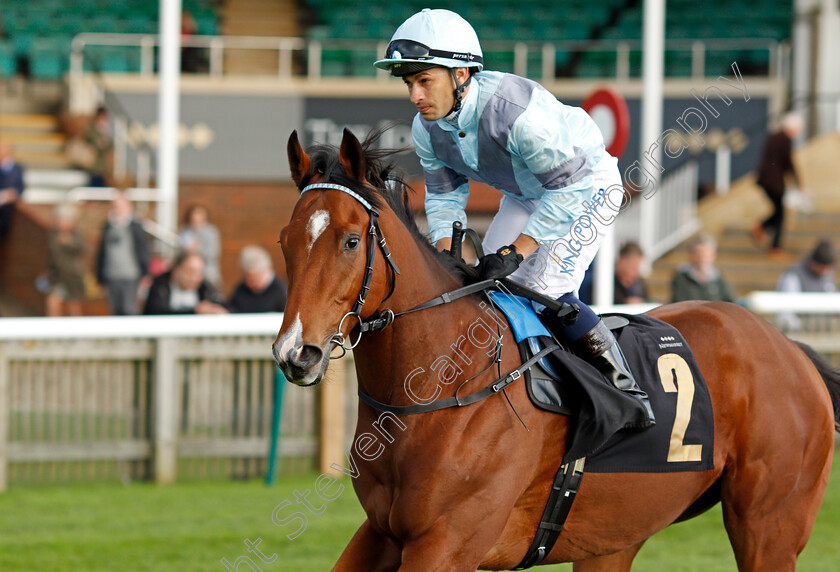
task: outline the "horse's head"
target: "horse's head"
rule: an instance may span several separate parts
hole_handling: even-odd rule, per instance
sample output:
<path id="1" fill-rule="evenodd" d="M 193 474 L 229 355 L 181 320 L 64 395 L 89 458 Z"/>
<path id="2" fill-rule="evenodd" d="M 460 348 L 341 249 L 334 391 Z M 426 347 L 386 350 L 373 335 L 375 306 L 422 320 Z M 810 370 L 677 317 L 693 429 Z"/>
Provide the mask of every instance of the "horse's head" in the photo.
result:
<path id="1" fill-rule="evenodd" d="M 320 382 L 328 365 L 336 334 L 346 335 L 360 320 L 350 311 L 357 308 L 356 302 L 362 295 L 368 245 L 371 238 L 371 215 L 365 205 L 367 200 L 354 198 L 347 189 L 379 205 L 368 178 L 365 150 L 353 134 L 347 129 L 337 154 L 333 148 L 320 147 L 309 157 L 301 146 L 296 133 L 292 133 L 288 143 L 288 154 L 292 178 L 299 189 L 314 188 L 302 193 L 288 225 L 282 230 L 280 240 L 285 258 L 289 281 L 288 299 L 283 324 L 273 345 L 273 352 L 278 365 L 289 380 L 298 385 L 311 385 Z M 386 267 L 380 260 L 371 276 L 370 289 L 361 317 L 371 314 L 387 294 L 389 283 Z M 317 187 L 318 183 L 344 187 L 345 191 L 327 187 Z"/>

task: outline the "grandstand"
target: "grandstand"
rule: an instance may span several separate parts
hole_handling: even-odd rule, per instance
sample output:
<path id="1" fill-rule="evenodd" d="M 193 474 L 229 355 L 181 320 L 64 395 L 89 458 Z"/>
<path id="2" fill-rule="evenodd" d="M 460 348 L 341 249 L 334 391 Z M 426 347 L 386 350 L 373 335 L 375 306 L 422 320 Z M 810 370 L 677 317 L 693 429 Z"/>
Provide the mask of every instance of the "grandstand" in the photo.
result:
<path id="1" fill-rule="evenodd" d="M 390 81 L 371 65 L 401 21 L 427 4 L 413 0 L 395 6 L 382 0 L 366 0 L 361 6 L 335 0 L 184 0 L 183 9 L 194 17 L 198 29 L 187 45 L 203 50 L 210 63 L 206 73 L 182 79 L 186 133 L 208 133 L 213 142 L 200 154 L 189 140 L 181 152 L 182 177 L 187 194 L 217 196 L 220 181 L 236 181 L 244 189 L 265 189 L 265 183 L 285 178 L 284 166 L 274 159 L 282 152 L 285 134 L 296 127 L 310 141 L 333 136 L 345 123 L 365 128 L 386 120 L 406 121 L 410 116 L 399 82 Z M 80 174 L 69 169 L 63 149 L 69 135 L 78 130 L 78 114 L 89 113 L 99 100 L 114 107 L 121 132 L 131 130 L 132 142 L 124 140 L 118 172 L 125 174 L 127 185 L 149 180 L 154 160 L 151 147 L 137 147 L 135 138 L 151 132 L 156 62 L 159 3 L 142 0 L 111 2 L 100 0 L 34 0 L 0 5 L 4 34 L 0 44 L 0 73 L 6 81 L 0 135 L 14 143 L 18 157 L 30 167 L 30 197 L 34 202 L 40 191 L 59 191 L 79 184 Z M 740 177 L 753 169 L 766 129 L 766 119 L 787 106 L 787 61 L 793 22 L 793 2 L 763 2 L 759 9 L 741 0 L 713 0 L 700 6 L 686 0 L 668 1 L 665 34 L 666 122 L 694 101 L 687 96 L 690 87 L 702 92 L 718 75 L 731 75 L 730 63 L 737 60 L 741 73 L 755 77 L 749 103 L 725 112 L 705 148 L 692 150 L 692 159 L 699 162 L 699 181 L 708 187 L 714 178 L 714 155 L 722 141 L 734 149 L 732 176 Z M 635 123 L 640 114 L 642 0 L 554 1 L 469 0 L 458 4 L 445 0 L 435 6 L 457 10 L 473 23 L 483 43 L 488 68 L 519 73 L 541 81 L 563 100 L 576 105 L 600 82 L 614 83 L 626 97 Z M 235 272 L 235 248 L 252 237 L 244 237 L 223 254 L 223 266 L 230 275 Z M 622 170 L 642 151 L 633 133 Z M 351 88 L 361 98 L 351 111 L 342 105 Z M 35 298 L 17 309 L 26 313 L 38 306 Z M 239 221 L 224 233 L 230 236 L 242 231 Z M 290 106 L 300 111 L 290 115 L 276 108 Z M 277 126 L 276 133 L 264 134 L 264 124 Z M 220 198 L 219 213 L 231 212 Z M 223 93 L 235 93 L 222 105 Z M 250 160 L 230 162 L 241 154 Z M 250 133 L 245 141 L 236 128 Z M 219 107 L 208 107 L 210 101 L 220 101 Z M 198 109 L 205 117 L 191 119 Z M 252 146 L 243 154 L 242 141 Z M 35 98 L 39 90 L 50 95 Z"/>
<path id="2" fill-rule="evenodd" d="M 125 0 L 118 2 L 91 0 L 35 0 L 26 2 L 5 2 L 0 8 L 6 39 L 0 43 L 0 73 L 8 78 L 16 71 L 39 80 L 57 80 L 68 70 L 72 38 L 80 33 L 158 34 L 159 3 L 142 0 Z M 88 69 L 94 65 L 105 72 L 139 72 L 139 58 L 135 51 L 117 46 L 95 48 L 89 56 Z M 198 34 L 213 35 L 218 32 L 218 17 L 210 0 L 184 0 L 184 10 L 192 13 L 198 27 Z"/>

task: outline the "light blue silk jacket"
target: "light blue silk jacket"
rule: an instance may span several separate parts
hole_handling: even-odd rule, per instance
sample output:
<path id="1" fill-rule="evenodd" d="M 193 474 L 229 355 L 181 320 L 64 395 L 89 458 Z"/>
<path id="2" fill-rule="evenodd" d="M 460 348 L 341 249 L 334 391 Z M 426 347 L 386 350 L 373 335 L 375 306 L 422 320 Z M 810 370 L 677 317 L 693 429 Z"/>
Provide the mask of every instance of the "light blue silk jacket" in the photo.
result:
<path id="1" fill-rule="evenodd" d="M 469 179 L 485 183 L 499 190 L 509 198 L 520 201 L 540 201 L 522 232 L 544 244 L 567 234 L 574 220 L 584 212 L 584 202 L 591 200 L 594 191 L 593 175 L 606 153 L 600 130 L 585 111 L 562 103 L 536 82 L 512 74 L 484 71 L 474 75 L 460 111 L 454 120 L 427 121 L 418 114 L 414 120 L 412 130 L 413 141 L 425 175 L 426 191 L 425 207 L 433 243 L 451 235 L 451 224 L 456 220 L 466 223 L 465 208 L 469 193 Z M 614 163 L 606 162 L 615 170 Z"/>

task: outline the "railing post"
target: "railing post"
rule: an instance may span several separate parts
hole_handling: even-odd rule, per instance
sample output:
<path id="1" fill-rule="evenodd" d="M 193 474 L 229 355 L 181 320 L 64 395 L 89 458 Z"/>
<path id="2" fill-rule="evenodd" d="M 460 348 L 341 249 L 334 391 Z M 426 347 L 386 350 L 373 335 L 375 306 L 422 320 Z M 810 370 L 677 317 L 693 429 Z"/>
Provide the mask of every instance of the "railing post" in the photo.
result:
<path id="1" fill-rule="evenodd" d="M 377 59 L 384 56 L 387 49 L 387 43 L 383 42 L 379 42 L 376 49 Z M 376 75 L 377 79 L 382 80 L 386 80 L 390 77 L 390 73 L 386 70 L 381 69 L 377 68 Z"/>
<path id="2" fill-rule="evenodd" d="M 148 147 L 148 143 L 141 143 L 137 152 L 137 160 L 136 183 L 139 188 L 149 188 L 151 177 L 151 163 L 150 152 Z"/>
<path id="3" fill-rule="evenodd" d="M 542 49 L 542 77 L 544 82 L 553 82 L 556 78 L 556 50 L 554 44 L 550 43 L 544 43 Z"/>
<path id="4" fill-rule="evenodd" d="M 701 41 L 695 41 L 692 45 L 692 77 L 695 79 L 703 79 L 705 72 L 705 44 Z"/>
<path id="5" fill-rule="evenodd" d="M 146 76 L 153 75 L 154 67 L 154 49 L 155 41 L 153 37 L 149 36 L 143 36 L 140 45 L 141 54 L 140 63 L 140 74 Z"/>
<path id="6" fill-rule="evenodd" d="M 321 69 L 322 47 L 320 42 L 316 41 L 310 41 L 308 48 L 307 70 L 308 78 L 311 80 L 319 79 L 321 75 Z"/>
<path id="7" fill-rule="evenodd" d="M 343 458 L 345 441 L 345 401 L 347 369 L 346 360 L 335 360 L 330 364 L 331 378 L 327 383 L 322 383 L 318 395 L 318 444 L 317 463 L 318 471 L 324 473 L 328 472 L 330 465 Z"/>
<path id="8" fill-rule="evenodd" d="M 616 48 L 616 75 L 618 80 L 627 80 L 630 76 L 630 57 L 629 59 L 630 49 L 627 42 L 619 42 Z"/>
<path id="9" fill-rule="evenodd" d="M 0 492 L 6 491 L 8 484 L 8 443 L 9 437 L 8 428 L 11 422 L 10 415 L 11 404 L 9 398 L 10 390 L 9 367 L 9 361 L 1 344 L 0 347 Z"/>
<path id="10" fill-rule="evenodd" d="M 280 78 L 290 78 L 292 74 L 292 47 L 285 41 L 281 41 L 278 47 L 278 72 Z"/>
<path id="11" fill-rule="evenodd" d="M 153 458 L 154 476 L 156 484 L 171 484 L 175 482 L 177 465 L 177 445 L 179 389 L 177 371 L 178 355 L 177 357 L 178 343 L 176 338 L 160 338 L 155 341 L 153 396 L 153 415 L 154 421 L 153 430 Z"/>
<path id="12" fill-rule="evenodd" d="M 209 53 L 210 51 L 209 66 L 209 75 L 213 77 L 221 77 L 223 74 L 223 55 L 224 43 L 222 39 L 218 38 L 213 38 L 210 42 Z"/>
<path id="13" fill-rule="evenodd" d="M 121 183 L 125 180 L 127 171 L 127 148 L 128 144 L 127 129 L 127 120 L 125 116 L 119 115 L 115 118 L 114 127 L 114 176 L 117 181 Z"/>
<path id="14" fill-rule="evenodd" d="M 517 42 L 514 47 L 514 74 L 525 77 L 527 76 L 528 52 L 528 45 L 522 42 Z"/>
<path id="15" fill-rule="evenodd" d="M 728 193 L 730 187 L 731 171 L 731 148 L 726 144 L 722 144 L 716 149 L 715 160 L 715 185 L 717 194 L 723 195 Z"/>

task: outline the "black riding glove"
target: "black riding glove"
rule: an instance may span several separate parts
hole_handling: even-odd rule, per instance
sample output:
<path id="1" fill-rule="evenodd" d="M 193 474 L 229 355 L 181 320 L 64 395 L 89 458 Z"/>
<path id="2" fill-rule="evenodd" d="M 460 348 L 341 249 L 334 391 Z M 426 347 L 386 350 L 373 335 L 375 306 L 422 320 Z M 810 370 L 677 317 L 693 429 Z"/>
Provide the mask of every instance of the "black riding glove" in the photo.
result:
<path id="1" fill-rule="evenodd" d="M 523 256 L 517 253 L 514 245 L 500 247 L 496 253 L 489 254 L 482 257 L 479 261 L 477 268 L 481 280 L 496 279 L 502 278 L 514 272 L 523 261 Z"/>

